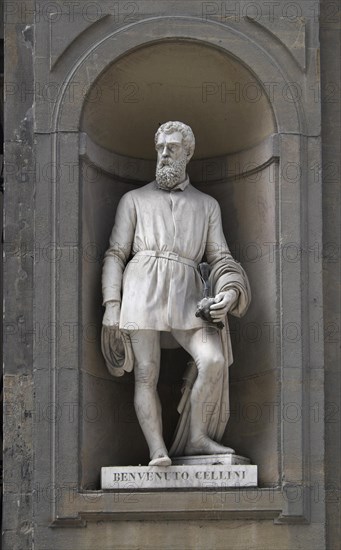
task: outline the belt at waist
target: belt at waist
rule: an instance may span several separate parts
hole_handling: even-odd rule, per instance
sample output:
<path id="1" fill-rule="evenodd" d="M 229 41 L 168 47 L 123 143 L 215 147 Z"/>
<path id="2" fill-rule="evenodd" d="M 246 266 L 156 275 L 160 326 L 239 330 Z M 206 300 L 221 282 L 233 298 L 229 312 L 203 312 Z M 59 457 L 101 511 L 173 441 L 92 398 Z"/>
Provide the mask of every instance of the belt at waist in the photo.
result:
<path id="1" fill-rule="evenodd" d="M 176 261 L 184 264 L 194 268 L 197 268 L 197 263 L 187 258 L 182 257 L 180 256 L 176 253 L 168 251 L 160 251 L 146 250 L 142 250 L 144 251 L 139 251 L 134 255 L 133 260 L 135 257 L 142 256 L 146 256 L 166 259 Z"/>

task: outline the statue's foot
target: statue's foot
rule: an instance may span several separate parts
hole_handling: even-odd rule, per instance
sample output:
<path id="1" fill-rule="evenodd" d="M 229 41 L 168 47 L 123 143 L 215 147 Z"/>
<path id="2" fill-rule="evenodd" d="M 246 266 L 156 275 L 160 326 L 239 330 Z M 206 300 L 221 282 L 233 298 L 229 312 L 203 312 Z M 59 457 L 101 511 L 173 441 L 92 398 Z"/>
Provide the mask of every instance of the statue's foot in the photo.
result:
<path id="1" fill-rule="evenodd" d="M 170 466 L 172 462 L 168 455 L 167 449 L 163 444 L 161 447 L 151 454 L 150 459 L 149 466 Z"/>
<path id="2" fill-rule="evenodd" d="M 171 459 L 166 455 L 167 456 L 159 456 L 153 459 L 149 462 L 149 466 L 170 466 L 172 463 Z"/>
<path id="3" fill-rule="evenodd" d="M 235 454 L 235 450 L 229 447 L 224 446 L 214 441 L 207 436 L 202 436 L 201 438 L 195 441 L 189 441 L 186 445 L 184 452 L 184 455 L 202 455 L 225 454 Z"/>

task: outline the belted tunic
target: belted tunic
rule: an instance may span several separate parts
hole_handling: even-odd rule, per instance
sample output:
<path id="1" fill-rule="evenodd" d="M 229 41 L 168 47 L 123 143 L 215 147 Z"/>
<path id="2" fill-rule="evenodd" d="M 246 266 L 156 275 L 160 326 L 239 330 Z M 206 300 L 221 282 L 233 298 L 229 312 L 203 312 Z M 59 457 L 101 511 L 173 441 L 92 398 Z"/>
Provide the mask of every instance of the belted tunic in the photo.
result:
<path id="1" fill-rule="evenodd" d="M 170 331 L 174 329 L 187 330 L 202 327 L 206 322 L 195 316 L 196 306 L 202 297 L 203 285 L 197 266 L 204 258 L 212 267 L 214 293 L 233 288 L 238 291 L 239 298 L 232 313 L 240 316 L 249 303 L 247 278 L 239 263 L 232 258 L 223 233 L 219 203 L 215 199 L 193 187 L 188 178 L 172 190 L 160 189 L 155 181 L 125 194 L 118 205 L 115 222 L 110 239 L 110 245 L 105 255 L 102 280 L 103 302 L 116 301 L 121 303 L 120 329 L 125 331 L 144 330 Z M 214 272 L 219 273 L 219 277 L 214 277 Z"/>

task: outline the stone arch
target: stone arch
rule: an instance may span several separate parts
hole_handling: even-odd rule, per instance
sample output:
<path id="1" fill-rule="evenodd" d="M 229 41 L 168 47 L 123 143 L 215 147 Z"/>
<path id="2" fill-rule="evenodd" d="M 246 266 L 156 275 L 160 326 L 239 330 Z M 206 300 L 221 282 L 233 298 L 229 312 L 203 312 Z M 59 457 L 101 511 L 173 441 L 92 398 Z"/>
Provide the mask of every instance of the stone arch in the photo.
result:
<path id="1" fill-rule="evenodd" d="M 167 39 L 179 40 L 183 39 L 197 41 L 219 49 L 235 58 L 246 67 L 258 80 L 263 86 L 269 85 L 272 89 L 279 88 L 294 82 L 297 75 L 297 68 L 289 53 L 283 47 L 283 51 L 287 58 L 285 64 L 279 63 L 269 50 L 264 50 L 251 35 L 244 34 L 237 30 L 225 24 L 209 21 L 203 21 L 197 18 L 189 17 L 155 17 L 123 27 L 92 43 L 88 50 L 83 53 L 66 76 L 52 116 L 52 126 L 55 131 L 76 131 L 79 127 L 79 123 L 84 103 L 84 98 L 97 79 L 109 64 L 140 47 Z M 305 127 L 305 118 L 302 105 L 294 101 L 288 101 L 288 97 L 280 92 L 274 93 L 272 105 L 279 133 L 304 133 Z M 81 87 L 80 95 L 76 97 L 76 101 L 71 103 L 67 101 L 67 91 L 76 81 Z M 90 76 L 86 71 L 86 64 L 95 60 L 94 69 Z"/>

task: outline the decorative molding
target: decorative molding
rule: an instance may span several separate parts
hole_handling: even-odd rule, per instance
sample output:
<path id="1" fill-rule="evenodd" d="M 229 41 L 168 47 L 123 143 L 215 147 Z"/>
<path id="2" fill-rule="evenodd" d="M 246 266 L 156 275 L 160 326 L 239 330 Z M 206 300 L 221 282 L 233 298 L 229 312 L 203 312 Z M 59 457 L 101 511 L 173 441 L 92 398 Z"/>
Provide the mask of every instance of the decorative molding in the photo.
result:
<path id="1" fill-rule="evenodd" d="M 50 13 L 48 18 L 49 24 L 49 51 L 50 71 L 54 70 L 58 62 L 78 39 L 93 27 L 95 31 L 100 33 L 103 21 L 109 18 L 109 14 L 104 14 L 98 15 L 97 19 L 92 21 L 83 17 L 77 17 L 80 13 L 73 12 L 72 19 L 68 19 L 69 14 L 63 13 Z M 54 15 L 58 17 L 58 19 L 54 19 Z M 63 40 L 59 39 L 62 35 Z"/>
<path id="2" fill-rule="evenodd" d="M 271 36 L 276 38 L 287 50 L 301 71 L 306 71 L 306 23 L 305 19 L 301 17 L 294 20 L 283 17 L 277 19 L 275 18 L 271 19 L 265 16 L 259 16 L 255 17 L 247 16 L 246 19 L 262 28 Z"/>
<path id="3" fill-rule="evenodd" d="M 227 490 L 219 488 L 212 490 L 134 492 L 92 491 L 74 493 L 72 503 L 65 504 L 66 515 L 62 517 L 56 517 L 50 527 L 86 527 L 87 522 L 104 521 L 169 520 L 195 520 L 204 519 L 209 520 L 226 519 L 241 520 L 246 519 L 259 520 L 272 519 L 277 524 L 293 523 L 298 524 L 308 524 L 308 517 L 299 513 L 299 506 L 296 506 L 296 513 L 287 513 L 290 506 L 281 489 L 277 488 L 246 488 L 239 490 Z"/>
<path id="4" fill-rule="evenodd" d="M 67 94 L 74 82 L 81 86 L 83 97 L 78 99 L 84 99 L 85 95 L 101 72 L 111 63 L 124 54 L 138 47 L 167 39 L 200 40 L 210 46 L 216 47 L 237 58 L 241 59 L 243 64 L 252 72 L 261 83 L 271 83 L 280 87 L 286 82 L 296 81 L 296 75 L 287 73 L 287 64 L 280 64 L 271 55 L 271 48 L 267 51 L 248 36 L 226 25 L 211 21 L 203 21 L 195 17 L 183 16 L 173 17 L 155 17 L 126 25 L 95 41 L 78 58 L 74 65 L 63 78 L 63 85 L 60 90 L 52 111 L 51 131 L 78 131 L 82 102 L 68 105 Z M 306 133 L 306 120 L 302 104 L 294 104 L 287 101 L 279 94 L 275 94 L 272 104 L 274 110 L 279 132 Z M 91 76 L 87 73 L 85 65 L 96 51 L 96 70 L 92 72 Z"/>

